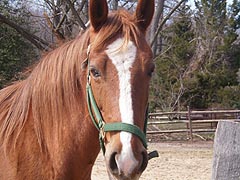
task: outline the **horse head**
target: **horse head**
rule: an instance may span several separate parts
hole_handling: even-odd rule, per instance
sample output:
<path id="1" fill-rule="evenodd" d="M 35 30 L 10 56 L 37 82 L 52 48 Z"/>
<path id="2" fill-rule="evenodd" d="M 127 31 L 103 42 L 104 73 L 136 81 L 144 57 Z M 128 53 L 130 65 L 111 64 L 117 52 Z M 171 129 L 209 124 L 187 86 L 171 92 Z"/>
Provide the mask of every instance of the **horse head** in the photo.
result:
<path id="1" fill-rule="evenodd" d="M 154 11 L 154 0 L 140 0 L 137 5 L 136 12 L 132 15 L 125 11 L 119 11 L 108 14 L 108 8 L 106 0 L 91 0 L 89 8 L 90 24 L 89 39 L 89 47 L 87 60 L 85 63 L 85 67 L 88 78 L 88 94 L 90 113 L 95 124 L 100 132 L 100 139 L 102 139 L 106 163 L 110 179 L 138 179 L 147 166 L 148 159 L 144 134 L 146 112 L 148 105 L 148 95 L 150 78 L 154 68 L 152 57 L 152 52 L 145 38 L 146 31 L 151 21 Z M 96 106 L 98 112 L 95 112 L 94 106 Z"/>

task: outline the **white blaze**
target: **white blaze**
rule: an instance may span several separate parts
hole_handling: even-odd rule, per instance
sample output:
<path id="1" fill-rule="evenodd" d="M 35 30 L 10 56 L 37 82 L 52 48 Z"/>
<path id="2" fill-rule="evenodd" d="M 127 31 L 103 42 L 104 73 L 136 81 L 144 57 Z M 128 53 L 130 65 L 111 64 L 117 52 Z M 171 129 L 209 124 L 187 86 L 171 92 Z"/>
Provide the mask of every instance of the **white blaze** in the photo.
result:
<path id="1" fill-rule="evenodd" d="M 124 40 L 123 38 L 119 38 L 107 47 L 106 53 L 111 60 L 112 62 L 115 66 L 118 73 L 119 83 L 120 94 L 119 99 L 119 107 L 121 115 L 121 119 L 123 123 L 133 124 L 133 110 L 131 82 L 131 74 L 130 70 L 135 60 L 137 48 L 136 47 L 132 41 L 129 41 L 126 47 L 120 47 L 124 44 Z M 138 163 L 133 154 L 131 143 L 132 134 L 127 132 L 120 132 L 120 139 L 122 143 L 122 150 L 118 161 L 118 165 L 121 165 L 121 162 L 128 160 L 130 160 L 129 162 L 129 166 L 124 168 L 134 168 L 137 164 Z"/>

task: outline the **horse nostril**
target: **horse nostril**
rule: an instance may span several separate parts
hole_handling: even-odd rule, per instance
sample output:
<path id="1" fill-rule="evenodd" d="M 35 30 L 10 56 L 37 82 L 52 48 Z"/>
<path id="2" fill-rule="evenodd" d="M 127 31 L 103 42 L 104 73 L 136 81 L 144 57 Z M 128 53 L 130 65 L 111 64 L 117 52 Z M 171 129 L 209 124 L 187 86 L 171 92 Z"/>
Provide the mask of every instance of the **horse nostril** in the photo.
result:
<path id="1" fill-rule="evenodd" d="M 139 171 L 142 172 L 146 169 L 148 162 L 148 156 L 146 151 L 143 151 L 142 154 L 142 163 L 140 168 Z"/>
<path id="2" fill-rule="evenodd" d="M 119 154 L 116 152 L 111 153 L 108 159 L 108 169 L 110 174 L 119 179 L 123 179 L 124 176 L 126 180 L 126 176 L 128 179 L 130 178 L 139 176 L 146 168 L 148 163 L 148 156 L 146 151 L 144 149 L 141 153 L 141 151 L 135 155 L 131 153 Z"/>
<path id="3" fill-rule="evenodd" d="M 113 152 L 115 153 L 112 153 L 111 157 L 110 155 L 109 167 L 113 174 L 118 174 L 118 168 L 117 164 L 116 159 L 117 152 Z"/>

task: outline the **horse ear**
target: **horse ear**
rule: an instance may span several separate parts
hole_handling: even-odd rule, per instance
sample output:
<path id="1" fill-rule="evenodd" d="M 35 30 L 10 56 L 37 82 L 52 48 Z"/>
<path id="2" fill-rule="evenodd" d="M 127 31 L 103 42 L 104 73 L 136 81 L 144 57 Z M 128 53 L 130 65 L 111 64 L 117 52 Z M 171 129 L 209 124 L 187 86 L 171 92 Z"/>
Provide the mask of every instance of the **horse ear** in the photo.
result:
<path id="1" fill-rule="evenodd" d="M 105 22 L 107 20 L 108 12 L 108 6 L 106 0 L 90 0 L 89 13 L 90 22 L 95 31 L 98 31 Z"/>
<path id="2" fill-rule="evenodd" d="M 154 0 L 139 0 L 138 4 L 136 9 L 135 16 L 140 27 L 145 31 L 146 31 L 146 30 L 150 24 L 154 13 L 154 9 L 155 5 Z"/>

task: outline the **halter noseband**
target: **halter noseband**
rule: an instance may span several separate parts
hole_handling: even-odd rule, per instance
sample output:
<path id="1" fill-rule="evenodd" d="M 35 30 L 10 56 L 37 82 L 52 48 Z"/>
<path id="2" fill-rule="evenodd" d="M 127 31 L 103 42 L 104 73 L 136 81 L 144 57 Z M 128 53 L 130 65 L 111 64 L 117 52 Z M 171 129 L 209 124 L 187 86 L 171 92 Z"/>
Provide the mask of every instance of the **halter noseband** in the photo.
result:
<path id="1" fill-rule="evenodd" d="M 104 144 L 105 132 L 122 131 L 128 132 L 133 134 L 137 136 L 141 141 L 142 142 L 144 147 L 147 148 L 146 134 L 146 130 L 147 122 L 148 112 L 146 112 L 146 115 L 144 127 L 144 132 L 137 126 L 135 125 L 121 122 L 109 123 L 105 123 L 95 100 L 91 86 L 90 67 L 90 62 L 89 58 L 90 50 L 90 44 L 88 47 L 87 54 L 87 58 L 86 60 L 88 64 L 87 84 L 86 85 L 87 103 L 89 114 L 93 123 L 99 132 L 99 136 L 100 146 L 104 154 L 105 154 L 105 146 Z"/>

